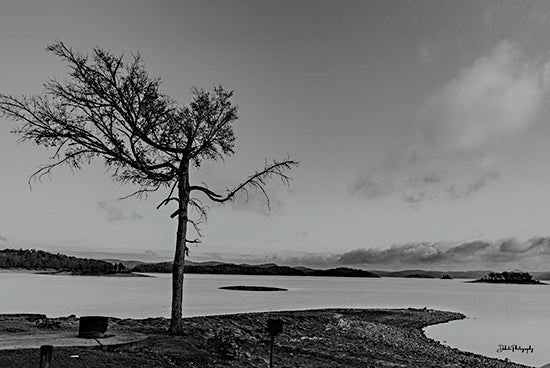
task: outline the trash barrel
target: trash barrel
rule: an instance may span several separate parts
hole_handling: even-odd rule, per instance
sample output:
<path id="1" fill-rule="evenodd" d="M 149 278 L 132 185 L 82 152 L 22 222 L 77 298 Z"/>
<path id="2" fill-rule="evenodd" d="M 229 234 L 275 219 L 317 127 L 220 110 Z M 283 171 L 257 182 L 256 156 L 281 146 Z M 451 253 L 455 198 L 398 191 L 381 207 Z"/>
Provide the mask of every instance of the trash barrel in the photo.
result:
<path id="1" fill-rule="evenodd" d="M 108 327 L 108 317 L 102 316 L 81 316 L 79 322 L 79 329 L 78 338 L 99 338 L 104 337 Z"/>

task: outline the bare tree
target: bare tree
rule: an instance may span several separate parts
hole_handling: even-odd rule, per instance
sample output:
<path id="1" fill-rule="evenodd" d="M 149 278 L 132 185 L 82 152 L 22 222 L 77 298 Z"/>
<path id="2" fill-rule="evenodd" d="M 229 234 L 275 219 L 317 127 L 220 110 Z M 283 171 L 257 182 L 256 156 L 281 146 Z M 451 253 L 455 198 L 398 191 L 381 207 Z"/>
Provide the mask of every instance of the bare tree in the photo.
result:
<path id="1" fill-rule="evenodd" d="M 192 226 L 201 236 L 198 225 L 205 218 L 207 207 L 199 198 L 221 203 L 231 201 L 238 194 L 252 188 L 259 190 L 270 204 L 265 183 L 276 176 L 285 184 L 289 183 L 288 171 L 299 163 L 289 158 L 265 162 L 264 168 L 255 172 L 235 187 L 217 193 L 205 184 L 197 185 L 190 183 L 189 171 L 192 166 L 198 168 L 203 160 L 219 160 L 234 154 L 235 133 L 232 125 L 237 119 L 237 107 L 230 102 L 233 93 L 218 86 L 211 91 L 192 88 L 192 101 L 188 106 L 180 107 L 169 97 L 160 91 L 160 80 L 148 77 L 139 54 L 127 58 L 96 47 L 90 55 L 82 54 L 59 41 L 49 46 L 47 50 L 62 59 L 69 66 L 69 79 L 63 82 L 53 79 L 45 83 L 43 95 L 18 97 L 0 94 L 0 110 L 5 117 L 20 122 L 15 131 L 22 141 L 33 141 L 38 145 L 50 147 L 54 150 L 49 162 L 32 174 L 30 178 L 39 179 L 61 165 L 79 168 L 97 158 L 102 158 L 114 180 L 134 185 L 139 189 L 126 197 L 139 196 L 162 189 L 169 193 L 157 208 L 168 205 L 177 206 L 171 217 L 177 219 L 176 245 L 173 269 L 171 318 L 170 333 L 182 333 L 183 276 L 185 256 L 188 252 L 187 244 L 201 241 L 188 238 L 188 225 Z M 191 219 L 193 210 L 199 215 Z"/>

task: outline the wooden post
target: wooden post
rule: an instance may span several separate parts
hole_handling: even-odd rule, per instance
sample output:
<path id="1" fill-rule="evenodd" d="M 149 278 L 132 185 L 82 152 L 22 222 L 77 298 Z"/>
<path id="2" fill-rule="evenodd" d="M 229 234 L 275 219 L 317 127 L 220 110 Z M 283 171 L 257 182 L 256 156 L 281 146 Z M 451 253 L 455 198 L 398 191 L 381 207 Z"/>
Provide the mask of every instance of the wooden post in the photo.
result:
<path id="1" fill-rule="evenodd" d="M 273 357 L 274 339 L 275 335 L 272 334 L 271 337 L 270 356 L 269 367 L 272 368 L 273 368 Z"/>
<path id="2" fill-rule="evenodd" d="M 51 364 L 53 353 L 53 346 L 51 345 L 42 345 L 40 348 L 40 368 L 51 368 Z"/>

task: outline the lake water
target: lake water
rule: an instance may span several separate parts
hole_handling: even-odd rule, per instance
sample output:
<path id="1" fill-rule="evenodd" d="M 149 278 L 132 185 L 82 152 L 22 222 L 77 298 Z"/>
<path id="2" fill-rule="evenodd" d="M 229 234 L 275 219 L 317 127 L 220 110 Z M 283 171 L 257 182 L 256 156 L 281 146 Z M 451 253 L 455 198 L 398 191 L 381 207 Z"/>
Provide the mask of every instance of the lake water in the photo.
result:
<path id="1" fill-rule="evenodd" d="M 464 313 L 468 319 L 426 328 L 427 336 L 454 347 L 502 359 L 506 358 L 528 365 L 539 366 L 550 362 L 550 343 L 546 337 L 550 328 L 550 286 L 532 285 L 498 285 L 466 283 L 462 280 L 417 279 L 403 278 L 350 278 L 222 275 L 186 275 L 184 306 L 184 315 L 190 316 L 262 311 L 289 310 L 332 307 L 373 308 L 430 308 Z M 0 276 L 0 313 L 43 313 L 49 316 L 86 315 L 105 315 L 124 318 L 170 317 L 171 275 L 160 274 L 141 278 L 39 275 L 35 274 L 3 272 Z M 256 292 L 221 290 L 217 288 L 232 285 L 250 285 L 286 287 L 288 292 Z M 533 348 L 533 352 L 505 351 L 498 353 L 499 345 L 516 345 Z"/>

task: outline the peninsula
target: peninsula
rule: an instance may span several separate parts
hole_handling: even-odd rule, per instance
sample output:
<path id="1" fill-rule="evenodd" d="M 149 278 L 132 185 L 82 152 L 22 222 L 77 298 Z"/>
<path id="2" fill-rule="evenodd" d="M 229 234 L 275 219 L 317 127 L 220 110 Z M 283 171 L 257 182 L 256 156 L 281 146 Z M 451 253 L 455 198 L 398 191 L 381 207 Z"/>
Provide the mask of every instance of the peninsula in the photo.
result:
<path id="1" fill-rule="evenodd" d="M 426 337 L 422 329 L 426 326 L 464 318 L 462 314 L 428 309 L 409 309 L 333 309 L 273 312 L 195 317 L 184 319 L 184 335 L 172 336 L 167 333 L 169 320 L 164 318 L 150 318 L 142 320 L 109 318 L 109 332 L 115 335 L 126 332 L 140 333 L 148 336 L 145 345 L 128 351 L 112 351 L 80 347 L 54 347 L 55 367 L 85 368 L 90 367 L 153 367 L 162 368 L 183 367 L 190 368 L 207 367 L 211 368 L 234 367 L 264 368 L 269 365 L 270 337 L 266 329 L 269 318 L 282 321 L 282 332 L 274 338 L 273 360 L 274 367 L 309 367 L 330 368 L 367 367 L 391 367 L 428 368 L 453 367 L 500 368 L 526 368 L 525 366 L 451 348 Z M 11 341 L 19 335 L 28 335 L 42 331 L 47 326 L 56 326 L 56 331 L 70 334 L 78 331 L 78 319 L 73 316 L 49 319 L 44 316 L 20 315 L 20 321 L 16 324 L 13 316 L 0 316 L 0 340 Z M 0 360 L 4 368 L 36 367 L 39 354 L 37 346 L 34 350 L 0 350 Z M 49 322 L 37 325 L 34 320 Z"/>

